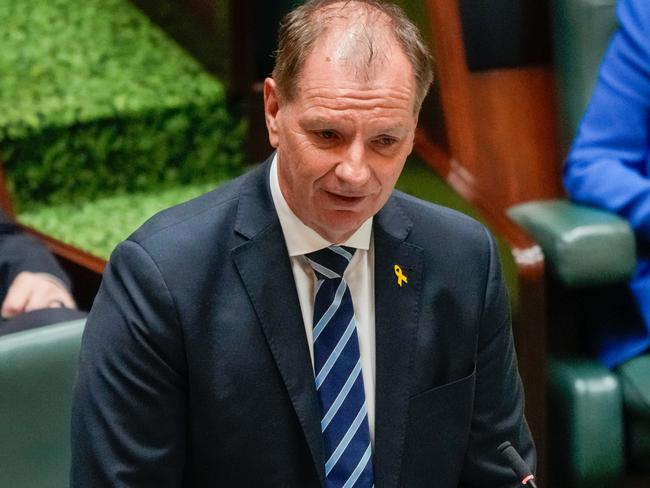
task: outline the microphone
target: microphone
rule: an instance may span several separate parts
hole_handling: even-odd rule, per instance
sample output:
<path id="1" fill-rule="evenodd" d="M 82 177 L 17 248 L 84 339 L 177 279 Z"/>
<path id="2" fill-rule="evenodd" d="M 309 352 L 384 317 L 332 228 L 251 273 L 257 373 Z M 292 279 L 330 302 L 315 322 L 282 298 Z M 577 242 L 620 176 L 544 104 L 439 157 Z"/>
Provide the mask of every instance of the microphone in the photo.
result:
<path id="1" fill-rule="evenodd" d="M 520 480 L 522 485 L 532 488 L 538 488 L 535 482 L 535 478 L 527 464 L 508 440 L 497 447 L 498 450 L 507 460 L 511 468 Z"/>

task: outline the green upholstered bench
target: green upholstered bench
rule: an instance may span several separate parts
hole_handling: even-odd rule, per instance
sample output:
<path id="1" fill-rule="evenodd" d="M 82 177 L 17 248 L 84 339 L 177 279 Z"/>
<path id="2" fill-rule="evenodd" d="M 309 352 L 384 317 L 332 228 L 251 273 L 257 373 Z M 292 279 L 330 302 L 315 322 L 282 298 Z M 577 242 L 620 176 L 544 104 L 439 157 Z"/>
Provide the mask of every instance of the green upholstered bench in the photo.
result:
<path id="1" fill-rule="evenodd" d="M 632 275 L 636 260 L 636 251 L 634 235 L 627 221 L 613 214 L 597 209 L 573 204 L 565 200 L 548 200 L 527 202 L 510 208 L 508 213 L 512 218 L 533 235 L 542 248 L 546 259 L 554 276 L 566 286 L 593 286 L 623 283 Z"/>
<path id="2" fill-rule="evenodd" d="M 83 319 L 0 336 L 0 486 L 16 488 L 57 488 L 68 486 L 70 455 L 70 414 L 73 382 L 77 366 L 81 337 L 85 322 Z"/>
<path id="3" fill-rule="evenodd" d="M 550 273 L 547 285 L 549 301 L 548 338 L 574 339 L 572 352 L 556 346 L 555 355 L 548 362 L 550 449 L 550 477 L 553 485 L 569 488 L 597 486 L 602 487 L 620 487 L 629 467 L 650 471 L 650 356 L 641 356 L 611 371 L 587 355 L 584 347 L 585 337 L 578 334 L 592 334 L 605 307 L 598 301 L 606 301 L 617 289 L 623 289 L 633 270 L 636 259 L 634 235 L 628 223 L 616 216 L 596 209 L 577 206 L 565 201 L 545 201 L 520 204 L 510 209 L 509 215 L 527 230 L 542 247 Z M 570 143 L 591 95 L 601 58 L 617 25 L 615 14 L 616 0 L 550 0 L 561 131 L 565 148 Z"/>
<path id="4" fill-rule="evenodd" d="M 551 468 L 565 487 L 619 486 L 627 466 L 643 471 L 650 471 L 650 355 L 644 355 L 629 361 L 612 371 L 584 355 L 584 351 L 571 358 L 565 355 L 551 359 L 548 366 L 550 421 L 553 437 Z M 633 272 L 636 259 L 636 252 L 633 232 L 628 223 L 619 217 L 600 210 L 574 205 L 564 201 L 541 201 L 522 204 L 509 209 L 510 216 L 529 232 L 542 247 L 552 275 L 551 285 L 569 290 L 574 294 L 601 286 L 625 284 Z"/>
<path id="5" fill-rule="evenodd" d="M 622 479 L 625 462 L 624 449 L 624 421 L 621 385 L 616 375 L 603 366 L 589 358 L 574 358 L 551 359 L 547 365 L 550 414 L 549 420 L 553 434 L 551 473 L 553 478 L 563 482 L 550 486 L 575 487 L 597 487 L 619 486 Z"/>

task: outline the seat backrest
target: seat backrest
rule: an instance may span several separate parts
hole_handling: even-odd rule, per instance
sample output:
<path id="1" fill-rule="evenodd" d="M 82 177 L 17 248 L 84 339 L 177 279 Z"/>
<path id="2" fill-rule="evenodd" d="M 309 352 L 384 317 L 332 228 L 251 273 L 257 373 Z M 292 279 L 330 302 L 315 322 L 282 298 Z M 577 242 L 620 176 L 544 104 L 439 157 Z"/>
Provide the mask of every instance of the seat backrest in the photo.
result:
<path id="1" fill-rule="evenodd" d="M 68 486 L 70 457 L 70 416 L 72 389 L 82 333 L 85 323 L 83 319 L 0 336 L 0 486 L 16 488 L 43 488 Z"/>
<path id="2" fill-rule="evenodd" d="M 558 99 L 563 148 L 568 148 L 589 101 L 597 76 L 599 66 L 610 39 L 617 26 L 615 11 L 616 0 L 552 0 L 552 29 L 558 87 Z"/>

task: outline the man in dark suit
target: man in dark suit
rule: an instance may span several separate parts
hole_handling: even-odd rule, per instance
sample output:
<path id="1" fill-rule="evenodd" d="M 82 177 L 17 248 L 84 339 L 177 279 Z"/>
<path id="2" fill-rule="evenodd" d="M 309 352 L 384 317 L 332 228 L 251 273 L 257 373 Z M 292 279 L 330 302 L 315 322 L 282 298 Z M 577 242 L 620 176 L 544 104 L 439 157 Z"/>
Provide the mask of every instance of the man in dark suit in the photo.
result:
<path id="1" fill-rule="evenodd" d="M 356 487 L 513 487 L 521 485 L 496 449 L 508 440 L 534 465 L 534 448 L 523 414 L 523 395 L 512 338 L 508 303 L 494 241 L 480 224 L 460 214 L 392 191 L 412 145 L 419 110 L 432 78 L 429 55 L 414 26 L 394 6 L 380 1 L 310 2 L 289 14 L 282 26 L 274 76 L 265 81 L 265 112 L 270 141 L 277 150 L 263 165 L 220 189 L 155 216 L 113 252 L 84 335 L 72 417 L 72 486 L 177 487 L 183 486 Z"/>
<path id="2" fill-rule="evenodd" d="M 42 243 L 32 236 L 26 234 L 4 214 L 0 210 L 0 302 L 1 306 L 0 335 L 15 332 L 67 319 L 68 309 L 75 309 L 75 302 L 69 291 L 70 287 L 69 279 L 54 257 Z"/>

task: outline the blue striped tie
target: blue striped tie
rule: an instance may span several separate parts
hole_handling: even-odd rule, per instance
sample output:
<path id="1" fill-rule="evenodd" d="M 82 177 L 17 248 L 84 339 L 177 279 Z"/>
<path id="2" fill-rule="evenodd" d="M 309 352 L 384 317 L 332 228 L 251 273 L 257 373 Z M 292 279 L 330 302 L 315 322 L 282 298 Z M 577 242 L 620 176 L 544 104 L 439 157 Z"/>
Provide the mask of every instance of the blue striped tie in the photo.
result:
<path id="1" fill-rule="evenodd" d="M 314 308 L 314 320 L 313 339 L 315 379 L 321 411 L 321 428 L 324 438 L 326 483 L 327 488 L 369 488 L 373 486 L 372 452 L 369 434 L 368 419 L 355 318 L 351 295 L 343 276 L 355 250 L 340 246 L 331 246 L 306 255 L 318 279 Z"/>

